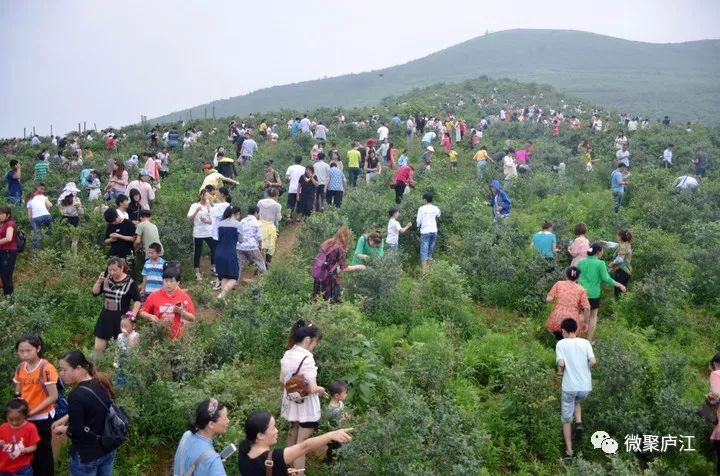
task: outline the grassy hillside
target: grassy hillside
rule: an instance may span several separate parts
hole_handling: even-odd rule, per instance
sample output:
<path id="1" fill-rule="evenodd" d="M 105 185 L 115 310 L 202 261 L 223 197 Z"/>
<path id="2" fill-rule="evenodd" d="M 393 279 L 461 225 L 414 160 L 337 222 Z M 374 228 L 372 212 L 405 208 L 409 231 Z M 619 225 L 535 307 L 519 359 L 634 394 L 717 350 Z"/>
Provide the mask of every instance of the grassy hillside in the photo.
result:
<path id="1" fill-rule="evenodd" d="M 313 214 L 305 223 L 281 226 L 280 242 L 292 244 L 272 264 L 269 272 L 232 293 L 227 303 L 216 301 L 207 281 L 195 282 L 192 270 L 192 226 L 185 216 L 202 180 L 201 166 L 219 145 L 232 149 L 224 133 L 224 120 L 194 120 L 188 126 L 221 130 L 215 135 L 204 134 L 190 149 L 174 151 L 170 175 L 163 182 L 152 211 L 169 259 L 182 261 L 187 287 L 198 309 L 199 323 L 187 326 L 183 338 L 170 343 L 164 331 L 140 321 L 141 344 L 123 364 L 128 382 L 117 397 L 132 415 L 132 435 L 120 449 L 114 475 L 168 475 L 171 457 L 197 402 L 211 395 L 228 404 L 231 428 L 214 442 L 217 449 L 241 439 L 244 416 L 262 407 L 279 415 L 278 363 L 290 325 L 298 318 L 312 318 L 325 335 L 315 351 L 321 386 L 339 377 L 350 382 L 349 408 L 355 439 L 342 450 L 340 463 L 330 468 L 311 457 L 308 474 L 354 476 L 377 475 L 629 475 L 706 476 L 714 471 L 708 426 L 693 413 L 707 391 L 707 366 L 720 341 L 720 268 L 717 264 L 720 253 L 720 128 L 697 124 L 690 133 L 680 126 L 642 128 L 628 137 L 632 156 L 632 184 L 619 214 L 613 213 L 608 178 L 613 162 L 615 129 L 600 133 L 564 129 L 554 138 L 546 127 L 528 123 L 494 123 L 481 140 L 491 153 L 535 142 L 531 174 L 519 176 L 510 189 L 513 211 L 505 221 L 494 221 L 487 205 L 488 185 L 476 180 L 471 150 L 460 144 L 458 171 L 453 173 L 441 152 L 400 207 L 402 223 L 414 217 L 423 192 L 432 190 L 442 211 L 435 259 L 424 274 L 418 264 L 419 236 L 415 228 L 401 237 L 399 252 L 371 262 L 366 272 L 342 277 L 345 292 L 343 304 L 310 303 L 312 283 L 308 270 L 317 246 L 341 225 L 349 225 L 355 237 L 387 223 L 387 209 L 395 204 L 389 172 L 348 192 L 341 208 Z M 592 395 L 583 403 L 585 436 L 575 448 L 579 457 L 564 474 L 559 415 L 560 386 L 554 375 L 554 339 L 544 328 L 550 310 L 544 295 L 571 261 L 564 249 L 558 255 L 555 270 L 529 248 L 529 239 L 544 220 L 553 220 L 561 251 L 571 237 L 574 223 L 586 222 L 591 240 L 613 240 L 619 226 L 633 232 L 633 274 L 628 293 L 616 301 L 607 287 L 600 308 Z M 42 332 L 50 361 L 74 346 L 91 351 L 94 324 L 103 302 L 88 291 L 104 264 L 103 223 L 90 205 L 78 229 L 57 223 L 38 256 L 26 251 L 18 261 L 14 310 L 0 305 L 0 373 L 9 376 L 15 367 L 14 341 L 24 331 Z M 546 88 L 518 83 L 479 80 L 428 88 L 382 102 L 389 112 L 421 105 L 429 111 L 442 111 L 461 93 L 486 95 L 498 88 L 500 98 L 515 101 L 542 93 L 543 101 L 555 108 L 575 100 Z M 245 208 L 259 199 L 263 160 L 272 158 L 282 174 L 297 155 L 310 162 L 310 136 L 294 138 L 282 127 L 277 145 L 262 142 L 254 159 L 238 173 L 240 185 L 232 188 L 233 204 Z M 336 142 L 342 158 L 354 139 L 374 136 L 375 127 L 358 128 L 349 124 L 382 108 L 346 110 L 347 126 L 332 122 L 337 110 L 314 110 L 310 113 L 330 126 L 329 142 Z M 627 435 L 691 435 L 695 451 L 627 453 L 623 439 Z M 149 148 L 146 128 L 131 126 L 118 151 L 108 152 L 98 140 L 87 144 L 96 155 L 88 164 L 103 171 L 108 157 L 126 158 Z M 677 175 L 688 170 L 695 147 L 704 147 L 711 161 L 706 178 L 697 192 L 672 194 L 670 184 Z M 31 186 L 30 169 L 40 148 L 24 143 L 0 160 L 20 159 L 27 191 Z M 621 444 L 617 457 L 609 458 L 589 443 L 595 430 L 606 431 Z M 497 105 L 468 105 L 452 111 L 472 123 L 497 111 Z M 47 182 L 52 202 L 65 182 L 78 177 L 53 164 Z M 587 135 L 598 161 L 590 174 L 572 148 Z M 674 142 L 676 170 L 659 169 L 656 158 L 667 142 Z M 421 150 L 416 140 L 409 149 L 410 163 L 419 167 Z M 115 375 L 111 353 L 98 361 L 99 368 Z M 16 209 L 19 227 L 30 236 L 26 213 Z M 391 128 L 391 139 L 404 147 L 404 129 Z M 77 257 L 70 253 L 70 236 L 81 238 Z M 61 454 L 58 474 L 67 474 L 67 450 Z M 491 165 L 488 179 L 502 177 L 502 165 Z M 10 398 L 10 384 L 0 387 L 0 402 Z M 560 160 L 567 164 L 566 176 L 552 170 Z M 238 476 L 233 457 L 226 465 L 229 476 Z M 283 121 L 298 111 L 272 112 Z M 280 445 L 285 439 L 287 424 L 280 420 Z"/>
<path id="2" fill-rule="evenodd" d="M 283 109 L 307 110 L 327 106 L 353 107 L 373 104 L 380 98 L 440 82 L 454 82 L 484 75 L 496 78 L 506 77 L 552 85 L 569 94 L 576 95 L 596 104 L 656 119 L 666 114 L 677 120 L 703 120 L 717 122 L 715 113 L 720 105 L 720 39 L 674 44 L 654 44 L 624 40 L 585 32 L 556 30 L 509 30 L 481 36 L 414 61 L 380 70 L 267 88 L 248 94 L 191 108 L 193 118 L 203 118 L 206 106 L 209 115 L 214 104 L 216 117 L 239 115 Z M 189 108 L 150 121 L 168 122 L 188 118 Z"/>

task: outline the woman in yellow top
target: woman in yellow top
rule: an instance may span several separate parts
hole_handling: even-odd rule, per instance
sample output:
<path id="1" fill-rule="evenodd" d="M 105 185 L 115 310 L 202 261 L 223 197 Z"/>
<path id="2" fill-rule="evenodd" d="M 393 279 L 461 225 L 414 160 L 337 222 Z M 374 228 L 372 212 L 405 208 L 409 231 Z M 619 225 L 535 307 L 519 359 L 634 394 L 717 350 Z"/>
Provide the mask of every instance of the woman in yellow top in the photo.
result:
<path id="1" fill-rule="evenodd" d="M 487 166 L 487 162 L 495 162 L 489 155 L 487 152 L 486 146 L 481 146 L 479 150 L 475 154 L 472 159 L 476 161 L 476 176 L 478 180 L 482 180 L 485 174 Z"/>
<path id="2" fill-rule="evenodd" d="M 578 146 L 578 150 L 582 153 L 581 157 L 583 161 L 586 165 L 586 170 L 589 172 L 593 170 L 592 164 L 594 161 L 592 158 L 592 149 L 587 139 L 583 139 Z"/>

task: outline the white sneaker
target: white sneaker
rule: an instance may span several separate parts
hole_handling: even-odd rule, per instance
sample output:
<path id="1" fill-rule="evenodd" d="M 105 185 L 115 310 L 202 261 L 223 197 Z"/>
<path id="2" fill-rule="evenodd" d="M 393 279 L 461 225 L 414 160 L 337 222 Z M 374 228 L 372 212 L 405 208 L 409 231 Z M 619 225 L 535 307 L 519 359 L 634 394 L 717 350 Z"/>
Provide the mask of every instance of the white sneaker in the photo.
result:
<path id="1" fill-rule="evenodd" d="M 196 272 L 196 280 L 198 281 L 202 281 L 203 279 L 202 274 L 200 272 Z"/>

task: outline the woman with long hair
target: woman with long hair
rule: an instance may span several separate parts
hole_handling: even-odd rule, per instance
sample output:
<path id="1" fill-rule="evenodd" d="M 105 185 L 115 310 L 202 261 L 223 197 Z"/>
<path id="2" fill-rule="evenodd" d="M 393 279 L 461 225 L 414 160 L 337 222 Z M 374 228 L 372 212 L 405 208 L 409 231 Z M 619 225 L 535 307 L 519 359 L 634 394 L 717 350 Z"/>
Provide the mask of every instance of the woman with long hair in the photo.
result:
<path id="1" fill-rule="evenodd" d="M 631 279 L 632 267 L 632 233 L 628 230 L 622 229 L 617 231 L 617 239 L 619 244 L 614 253 L 613 260 L 610 264 L 610 269 L 614 280 L 622 284 L 626 287 Z M 622 292 L 618 287 L 614 291 L 616 299 L 620 296 Z"/>
<path id="2" fill-rule="evenodd" d="M 117 337 L 121 332 L 120 322 L 123 316 L 129 313 L 134 317 L 140 308 L 141 298 L 137 283 L 129 276 L 127 263 L 123 258 L 113 257 L 107 261 L 106 271 L 100 275 L 93 285 L 92 292 L 96 297 L 103 293 L 104 299 L 103 308 L 98 318 L 95 328 L 95 344 L 94 348 L 96 353 L 102 353 L 106 349 L 108 341 Z"/>
<path id="3" fill-rule="evenodd" d="M 295 374 L 302 375 L 305 381 L 307 394 L 303 397 L 300 393 L 283 390 L 281 409 L 281 417 L 290 423 L 287 441 L 288 446 L 300 443 L 309 438 L 318 426 L 321 416 L 321 408 L 319 396 L 327 397 L 325 389 L 317 384 L 317 367 L 312 353 L 322 337 L 322 333 L 314 323 L 302 320 L 298 320 L 292 327 L 286 346 L 286 351 L 280 362 L 280 383 L 284 386 L 289 379 Z M 304 455 L 296 458 L 292 467 L 299 469 L 304 467 L 305 462 Z"/>
<path id="4" fill-rule="evenodd" d="M 140 212 L 142 211 L 142 207 L 141 202 L 142 196 L 139 190 L 135 188 L 129 190 L 129 203 L 127 211 L 128 219 L 136 225 L 140 222 Z"/>
<path id="5" fill-rule="evenodd" d="M 13 379 L 15 386 L 15 395 L 27 402 L 29 409 L 28 419 L 36 426 L 41 439 L 35 452 L 32 464 L 34 475 L 43 476 L 52 476 L 54 472 L 54 463 L 51 426 L 56 414 L 58 372 L 54 366 L 43 358 L 44 345 L 39 335 L 27 334 L 20 337 L 16 343 L 15 347 L 20 363 L 17 367 Z"/>
<path id="6" fill-rule="evenodd" d="M 296 444 L 289 444 L 284 448 L 271 449 L 277 442 L 279 432 L 274 418 L 268 411 L 254 411 L 247 418 L 245 424 L 245 437 L 240 443 L 238 453 L 238 463 L 239 471 L 242 476 L 265 476 L 269 474 L 273 476 L 285 476 L 289 474 L 289 466 L 299 459 L 304 458 L 307 453 L 320 451 L 326 448 L 332 442 L 347 443 L 352 440 L 351 434 L 352 428 L 335 430 L 316 437 L 306 439 Z"/>
<path id="7" fill-rule="evenodd" d="M 314 279 L 313 290 L 313 299 L 316 300 L 322 295 L 323 298 L 332 302 L 339 302 L 341 290 L 339 273 L 342 271 L 348 272 L 359 271 L 364 271 L 366 267 L 362 264 L 354 265 L 347 265 L 347 249 L 353 236 L 347 227 L 341 227 L 334 236 L 321 244 L 318 252 L 313 262 L 311 270 L 311 275 Z"/>
<path id="8" fill-rule="evenodd" d="M 51 424 L 53 433 L 58 435 L 67 434 L 71 441 L 70 456 L 70 475 L 75 476 L 95 475 L 100 476 L 111 475 L 113 465 L 118 450 L 109 450 L 103 446 L 98 436 L 103 434 L 108 410 L 115 397 L 112 382 L 106 374 L 97 371 L 95 365 L 78 350 L 71 350 L 60 356 L 59 367 L 60 376 L 65 384 L 74 386 L 73 391 L 68 396 L 68 414 Z"/>
<path id="9" fill-rule="evenodd" d="M 129 180 L 129 176 L 123 163 L 115 161 L 112 165 L 112 171 L 106 187 L 106 199 L 113 200 L 120 194 L 125 194 Z"/>
<path id="10" fill-rule="evenodd" d="M 238 219 L 241 213 L 240 208 L 233 206 L 228 206 L 223 214 L 222 219 L 218 224 L 217 230 L 218 240 L 215 249 L 215 263 L 221 291 L 217 298 L 224 299 L 229 291 L 234 288 L 240 275 L 239 265 L 236 248 L 239 238 L 240 223 Z"/>
<path id="11" fill-rule="evenodd" d="M 215 269 L 215 242 L 212 237 L 212 227 L 213 221 L 211 215 L 211 210 L 213 206 L 210 194 L 205 188 L 199 194 L 198 201 L 191 205 L 187 214 L 187 218 L 193 221 L 193 236 L 194 248 L 193 263 L 196 275 L 196 279 L 200 282 L 203 278 L 200 269 L 200 261 L 203 242 L 207 243 L 210 253 L 211 268 Z"/>
<path id="12" fill-rule="evenodd" d="M 226 433 L 229 425 L 228 411 L 225 405 L 214 398 L 209 398 L 197 404 L 194 421 L 182 436 L 175 454 L 173 468 L 173 475 L 214 476 L 224 476 L 226 473 L 220 456 L 213 447 L 214 436 Z"/>

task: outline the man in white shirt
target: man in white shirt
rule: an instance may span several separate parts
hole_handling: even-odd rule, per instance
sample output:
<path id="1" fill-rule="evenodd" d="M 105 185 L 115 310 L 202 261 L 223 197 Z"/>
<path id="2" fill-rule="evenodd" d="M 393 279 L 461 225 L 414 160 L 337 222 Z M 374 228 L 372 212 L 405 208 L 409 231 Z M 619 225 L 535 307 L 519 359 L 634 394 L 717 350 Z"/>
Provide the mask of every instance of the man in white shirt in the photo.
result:
<path id="1" fill-rule="evenodd" d="M 286 174 L 286 180 L 289 184 L 288 191 L 287 205 L 288 211 L 288 220 L 292 219 L 294 214 L 296 213 L 298 193 L 299 180 L 305 172 L 305 167 L 301 165 L 303 159 L 299 156 L 294 158 L 294 164 L 288 167 Z"/>
<path id="2" fill-rule="evenodd" d="M 329 172 L 330 166 L 325 160 L 325 156 L 324 152 L 319 152 L 316 161 L 313 165 L 314 173 L 316 175 L 319 184 L 316 189 L 315 202 L 314 206 L 316 211 L 321 211 L 324 209 L 327 186 L 329 179 Z"/>
<path id="3" fill-rule="evenodd" d="M 427 191 L 423 196 L 424 205 L 419 207 L 416 220 L 416 224 L 420 232 L 420 252 L 421 266 L 424 271 L 427 267 L 429 262 L 432 258 L 437 238 L 437 231 L 438 231 L 436 219 L 441 215 L 440 209 L 436 206 L 432 204 L 433 200 L 433 194 Z"/>
<path id="4" fill-rule="evenodd" d="M 626 167 L 630 167 L 629 160 L 631 155 L 627 148 L 627 144 L 621 144 L 621 148 L 616 152 L 617 165 L 623 163 Z"/>
<path id="5" fill-rule="evenodd" d="M 382 122 L 380 127 L 377 129 L 378 141 L 379 142 L 381 142 L 387 138 L 388 138 L 389 133 L 389 129 L 387 127 L 385 122 Z"/>
<path id="6" fill-rule="evenodd" d="M 662 165 L 660 165 L 664 168 L 672 168 L 673 149 L 674 145 L 671 143 L 672 144 L 668 144 L 667 148 L 663 151 L 662 158 Z"/>
<path id="7" fill-rule="evenodd" d="M 572 318 L 566 318 L 561 324 L 562 339 L 556 343 L 556 354 L 557 374 L 562 377 L 561 406 L 561 419 L 563 427 L 563 434 L 566 446 L 566 457 L 571 458 L 573 454 L 572 443 L 573 439 L 572 430 L 572 421 L 574 416 L 576 425 L 574 439 L 579 442 L 583 431 L 581 406 L 580 402 L 586 398 L 592 390 L 592 385 L 590 369 L 596 365 L 596 361 L 591 344 L 588 340 L 576 336 L 577 328 L 577 321 Z"/>

